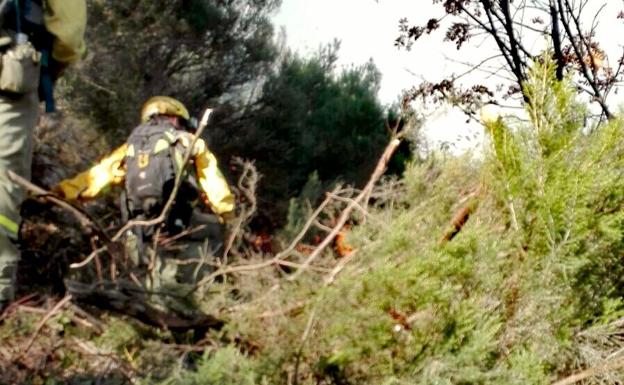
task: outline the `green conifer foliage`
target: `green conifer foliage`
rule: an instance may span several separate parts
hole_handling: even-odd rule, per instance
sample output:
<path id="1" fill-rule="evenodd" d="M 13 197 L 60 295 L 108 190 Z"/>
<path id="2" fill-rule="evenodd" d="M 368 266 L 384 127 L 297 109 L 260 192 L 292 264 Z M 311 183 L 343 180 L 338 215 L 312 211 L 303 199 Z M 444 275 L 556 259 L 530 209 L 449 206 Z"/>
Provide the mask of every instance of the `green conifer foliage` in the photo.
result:
<path id="1" fill-rule="evenodd" d="M 289 199 L 300 194 L 310 175 L 316 173 L 319 182 L 326 187 L 337 181 L 360 186 L 367 180 L 388 139 L 388 135 L 384 126 L 384 111 L 377 97 L 380 79 L 380 74 L 372 62 L 338 72 L 335 68 L 336 54 L 335 45 L 323 48 L 317 56 L 307 59 L 291 53 L 285 57 L 276 73 L 269 77 L 263 88 L 260 103 L 262 107 L 254 118 L 253 127 L 244 130 L 245 137 L 236 142 L 246 155 L 257 160 L 256 164 L 262 176 L 259 193 L 266 201 L 260 201 L 260 211 L 282 221 L 285 217 Z M 317 197 L 309 197 L 313 203 Z"/>
<path id="2" fill-rule="evenodd" d="M 549 384 L 576 371 L 620 358 L 624 344 L 617 337 L 622 323 L 610 323 L 622 316 L 624 233 L 624 178 L 624 147 L 621 120 L 615 119 L 592 131 L 585 128 L 585 107 L 575 101 L 575 92 L 569 81 L 557 82 L 552 63 L 546 58 L 534 65 L 525 87 L 532 100 L 525 121 L 506 117 L 485 124 L 489 149 L 483 161 L 453 157 L 410 166 L 404 175 L 405 193 L 399 203 L 380 210 L 351 236 L 358 253 L 333 286 L 320 289 L 312 271 L 309 279 L 288 287 L 278 301 L 307 301 L 306 311 L 297 316 L 271 320 L 274 333 L 257 333 L 261 345 L 272 347 L 265 357 L 280 358 L 281 368 L 297 369 L 299 383 L 413 384 Z M 458 235 L 449 242 L 439 241 L 453 214 L 470 202 L 464 199 L 469 191 L 478 191 L 478 206 Z M 617 384 L 622 369 L 612 368 L 587 382 Z M 300 341 L 305 330 L 309 330 L 305 343 Z M 248 326 L 252 335 L 257 326 Z"/>
<path id="3" fill-rule="evenodd" d="M 280 0 L 237 0 L 233 1 L 199 0 L 172 1 L 162 0 L 141 0 L 121 1 L 89 0 L 89 20 L 88 31 L 89 53 L 76 72 L 71 73 L 60 93 L 66 98 L 69 109 L 81 116 L 89 117 L 93 123 L 106 132 L 113 133 L 112 144 L 119 144 L 138 121 L 141 105 L 152 95 L 167 95 L 176 97 L 185 103 L 192 113 L 199 114 L 202 108 L 242 103 L 241 89 L 258 80 L 267 73 L 277 54 L 270 15 L 280 4 Z"/>

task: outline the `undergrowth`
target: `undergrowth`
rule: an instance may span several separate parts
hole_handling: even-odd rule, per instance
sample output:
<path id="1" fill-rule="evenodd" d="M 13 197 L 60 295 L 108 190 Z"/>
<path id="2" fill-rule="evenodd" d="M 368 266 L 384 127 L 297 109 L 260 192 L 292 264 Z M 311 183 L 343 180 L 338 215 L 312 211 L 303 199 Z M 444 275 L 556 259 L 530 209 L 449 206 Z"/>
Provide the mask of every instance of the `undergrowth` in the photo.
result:
<path id="1" fill-rule="evenodd" d="M 622 266 L 624 218 L 624 149 L 622 120 L 614 119 L 588 131 L 585 107 L 575 100 L 575 90 L 568 81 L 557 82 L 548 57 L 532 69 L 525 93 L 530 96 L 525 121 L 503 117 L 483 124 L 489 138 L 483 158 L 430 156 L 428 160 L 410 165 L 400 182 L 393 181 L 384 199 L 374 200 L 347 238 L 356 249 L 332 282 L 326 280 L 332 268 L 343 261 L 328 253 L 315 262 L 315 266 L 296 280 L 287 280 L 293 270 L 285 268 L 253 269 L 213 284 L 204 294 L 202 309 L 227 320 L 224 330 L 207 335 L 202 354 L 192 351 L 192 345 L 165 333 L 149 335 L 122 318 L 108 322 L 108 331 L 93 340 L 98 348 L 117 355 L 140 374 L 141 382 L 182 385 L 212 384 L 549 384 L 584 369 L 606 367 L 583 379 L 588 384 L 620 384 L 623 371 L 612 363 L 623 357 L 624 270 Z M 451 240 L 443 237 L 454 214 L 469 207 L 469 219 Z M 15 324 L 11 320 L 0 331 L 5 336 Z M 268 256 L 258 255 L 250 263 L 263 261 Z M 166 353 L 182 349 L 183 355 Z"/>
<path id="2" fill-rule="evenodd" d="M 503 118 L 484 124 L 489 137 L 485 159 L 478 161 L 468 157 L 439 159 L 410 166 L 403 179 L 404 190 L 400 200 L 371 211 L 371 217 L 353 232 L 351 239 L 357 246 L 357 254 L 334 284 L 324 288 L 321 277 L 310 273 L 304 281 L 283 284 L 281 289 L 255 306 L 235 314 L 231 327 L 255 340 L 262 349 L 252 360 L 258 365 L 257 380 L 269 378 L 271 383 L 400 384 L 548 384 L 575 371 L 602 364 L 621 355 L 622 342 L 613 323 L 622 316 L 623 273 L 622 268 L 624 216 L 620 210 L 624 204 L 624 146 L 622 142 L 622 120 L 615 119 L 590 132 L 585 127 L 586 108 L 574 100 L 575 92 L 569 82 L 556 82 L 551 62 L 535 65 L 526 88 L 532 102 L 527 107 L 528 122 Z M 477 207 L 459 234 L 448 243 L 440 240 L 453 214 L 470 203 Z M 617 367 L 589 379 L 595 383 L 617 383 Z M 258 319 L 258 312 L 288 308 L 303 303 L 301 311 L 274 312 L 272 317 Z"/>

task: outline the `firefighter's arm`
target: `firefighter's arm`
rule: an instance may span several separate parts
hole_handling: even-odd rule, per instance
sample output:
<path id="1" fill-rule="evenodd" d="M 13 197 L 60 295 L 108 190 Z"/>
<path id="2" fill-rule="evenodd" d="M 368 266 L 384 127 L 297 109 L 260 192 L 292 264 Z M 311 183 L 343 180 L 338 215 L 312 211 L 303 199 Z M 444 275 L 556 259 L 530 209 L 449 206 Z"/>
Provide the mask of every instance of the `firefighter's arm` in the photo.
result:
<path id="1" fill-rule="evenodd" d="M 80 199 L 85 200 L 91 199 L 97 197 L 108 185 L 121 183 L 124 179 L 126 171 L 123 162 L 127 151 L 128 145 L 124 144 L 87 171 L 81 173 L 72 178 L 61 181 L 53 190 L 57 192 L 66 199 L 72 201 Z"/>
<path id="2" fill-rule="evenodd" d="M 52 52 L 52 57 L 57 61 L 64 64 L 68 64 L 76 62 L 84 55 L 86 48 L 84 37 L 86 28 L 86 22 L 87 16 L 85 0 L 47 0 L 44 17 L 44 22 L 47 30 L 55 37 Z"/>
<path id="3" fill-rule="evenodd" d="M 228 217 L 233 214 L 235 205 L 235 199 L 223 175 L 219 169 L 216 157 L 208 150 L 204 141 L 200 139 L 196 143 L 194 151 L 194 160 L 199 184 L 207 199 L 207 203 L 215 213 L 222 217 Z"/>

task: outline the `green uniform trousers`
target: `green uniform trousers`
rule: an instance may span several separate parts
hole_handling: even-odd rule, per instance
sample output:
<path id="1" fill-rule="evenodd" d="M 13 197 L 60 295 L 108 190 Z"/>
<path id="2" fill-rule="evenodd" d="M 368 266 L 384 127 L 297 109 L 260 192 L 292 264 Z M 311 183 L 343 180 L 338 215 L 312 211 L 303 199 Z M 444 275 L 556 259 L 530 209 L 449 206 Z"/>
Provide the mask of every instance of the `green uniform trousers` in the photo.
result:
<path id="1" fill-rule="evenodd" d="M 38 114 L 38 96 L 34 93 L 12 97 L 0 94 L 0 302 L 13 299 L 17 266 L 20 256 L 19 248 L 16 244 L 20 222 L 19 207 L 25 196 L 23 189 L 11 182 L 6 171 L 10 170 L 26 179 L 30 179 L 31 171 L 33 141 L 32 137 Z"/>

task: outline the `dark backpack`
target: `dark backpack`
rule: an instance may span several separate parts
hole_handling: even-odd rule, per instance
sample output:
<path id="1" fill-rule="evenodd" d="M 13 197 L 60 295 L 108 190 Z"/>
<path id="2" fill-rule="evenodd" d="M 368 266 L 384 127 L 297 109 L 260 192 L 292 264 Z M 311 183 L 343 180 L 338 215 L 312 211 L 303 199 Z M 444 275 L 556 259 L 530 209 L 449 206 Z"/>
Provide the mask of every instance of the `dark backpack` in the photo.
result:
<path id="1" fill-rule="evenodd" d="M 159 122 L 149 122 L 135 128 L 127 140 L 128 148 L 125 159 L 126 169 L 125 186 L 126 202 L 129 218 L 141 217 L 146 219 L 158 216 L 169 198 L 174 187 L 176 174 L 179 168 L 176 162 L 181 162 L 186 150 L 177 140 L 176 130 L 170 124 Z M 196 188 L 190 180 L 189 174 L 185 169 L 185 175 L 165 223 L 165 230 L 171 234 L 176 234 L 183 230 L 189 225 L 193 203 L 199 195 Z"/>

